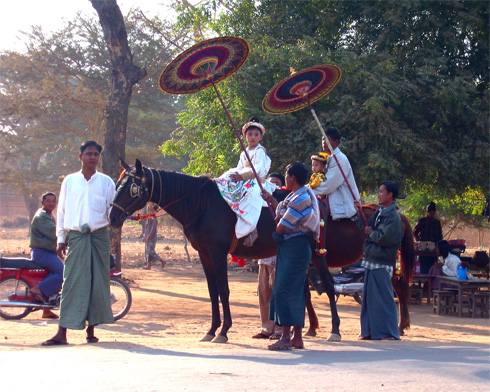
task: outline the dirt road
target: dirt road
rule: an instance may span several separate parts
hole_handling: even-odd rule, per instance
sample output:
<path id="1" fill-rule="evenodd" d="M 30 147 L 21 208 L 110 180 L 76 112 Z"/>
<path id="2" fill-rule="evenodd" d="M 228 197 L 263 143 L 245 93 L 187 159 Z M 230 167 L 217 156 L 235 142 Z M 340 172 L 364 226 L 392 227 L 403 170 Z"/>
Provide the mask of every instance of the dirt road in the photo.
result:
<path id="1" fill-rule="evenodd" d="M 131 233 L 125 232 L 123 272 L 132 289 L 133 305 L 128 315 L 113 325 L 105 325 L 95 331 L 101 342 L 97 345 L 87 345 L 83 331 L 69 331 L 69 346 L 45 349 L 39 344 L 53 335 L 57 327 L 57 320 L 42 320 L 38 311 L 21 320 L 15 321 L 0 320 L 0 362 L 10 364 L 3 371 L 19 372 L 20 364 L 46 363 L 45 359 L 56 357 L 62 360 L 52 366 L 60 371 L 55 378 L 37 376 L 25 381 L 40 390 L 71 385 L 73 390 L 85 390 L 90 385 L 95 390 L 102 390 L 105 382 L 111 380 L 114 390 L 214 390 L 221 385 L 223 390 L 286 390 L 325 390 L 334 385 L 336 390 L 386 390 L 382 384 L 393 390 L 448 390 L 488 390 L 490 345 L 490 327 L 488 319 L 473 319 L 434 315 L 430 305 L 413 305 L 410 309 L 412 327 L 400 341 L 390 342 L 358 341 L 360 306 L 350 297 L 342 297 L 339 301 L 342 343 L 326 342 L 330 328 L 329 307 L 325 296 L 312 295 L 320 319 L 321 329 L 317 337 L 305 339 L 306 350 L 286 353 L 272 353 L 265 349 L 269 341 L 250 339 L 259 329 L 256 273 L 229 270 L 233 323 L 227 344 L 200 343 L 199 339 L 206 333 L 211 321 L 211 311 L 204 274 L 199 262 L 186 260 L 182 240 L 176 235 L 158 243 L 157 251 L 168 259 L 165 271 L 155 267 L 150 271 L 143 270 L 143 244 L 136 240 L 139 228 L 135 227 Z M 2 250 L 8 246 L 17 249 L 25 246 L 25 237 L 10 243 L 14 234 L 0 236 Z M 454 387 L 460 374 L 467 378 Z M 75 379 L 80 381 L 77 385 L 69 384 Z M 370 379 L 370 387 L 362 383 Z M 191 251 L 191 258 L 195 260 L 195 252 Z M 355 381 L 347 381 L 355 374 Z M 40 369 L 32 368 L 35 373 Z"/>

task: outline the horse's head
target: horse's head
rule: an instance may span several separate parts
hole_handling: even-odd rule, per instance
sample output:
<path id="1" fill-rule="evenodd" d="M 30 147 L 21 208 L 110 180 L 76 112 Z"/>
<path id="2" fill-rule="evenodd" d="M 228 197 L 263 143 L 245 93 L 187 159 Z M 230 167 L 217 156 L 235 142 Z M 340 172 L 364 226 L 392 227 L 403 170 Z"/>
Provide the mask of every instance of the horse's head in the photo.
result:
<path id="1" fill-rule="evenodd" d="M 110 222 L 113 227 L 120 228 L 126 219 L 136 211 L 142 209 L 150 199 L 150 194 L 148 190 L 148 179 L 146 178 L 145 171 L 140 161 L 137 159 L 134 167 L 130 167 L 121 158 L 121 163 L 124 169 L 119 178 L 116 185 L 116 193 L 113 202 L 111 203 L 112 207 L 109 216 Z"/>

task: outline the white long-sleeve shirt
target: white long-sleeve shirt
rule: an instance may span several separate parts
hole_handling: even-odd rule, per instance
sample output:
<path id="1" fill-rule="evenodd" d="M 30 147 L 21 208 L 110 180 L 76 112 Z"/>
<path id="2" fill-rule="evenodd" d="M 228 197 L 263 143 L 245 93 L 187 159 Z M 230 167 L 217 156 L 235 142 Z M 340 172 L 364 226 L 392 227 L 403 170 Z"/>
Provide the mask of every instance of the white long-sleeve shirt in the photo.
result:
<path id="1" fill-rule="evenodd" d="M 260 178 L 262 183 L 265 180 L 270 169 L 271 161 L 269 157 L 267 156 L 265 148 L 259 144 L 253 149 L 249 149 L 247 146 L 247 151 L 257 174 Z M 236 171 L 241 175 L 244 180 L 253 179 L 254 177 L 253 171 L 247 158 L 246 157 L 244 152 L 242 152 L 237 166 Z"/>
<path id="2" fill-rule="evenodd" d="M 87 181 L 81 171 L 66 176 L 61 186 L 57 211 L 57 224 L 56 231 L 58 243 L 65 243 L 66 234 L 71 230 L 75 230 L 80 231 L 83 225 L 87 224 L 92 231 L 96 230 L 109 225 L 108 213 L 110 209 L 110 204 L 115 196 L 115 185 L 112 179 L 103 173 L 97 172 Z"/>
<path id="3" fill-rule="evenodd" d="M 317 195 L 328 196 L 332 219 L 349 218 L 356 214 L 356 211 L 353 202 L 354 201 L 347 184 L 343 177 L 338 164 L 333 157 L 329 157 L 327 163 L 325 175 L 325 180 L 321 182 L 319 186 L 312 191 Z M 346 155 L 342 153 L 337 146 L 333 152 L 336 156 L 357 200 L 361 199 L 359 193 L 350 163 Z"/>

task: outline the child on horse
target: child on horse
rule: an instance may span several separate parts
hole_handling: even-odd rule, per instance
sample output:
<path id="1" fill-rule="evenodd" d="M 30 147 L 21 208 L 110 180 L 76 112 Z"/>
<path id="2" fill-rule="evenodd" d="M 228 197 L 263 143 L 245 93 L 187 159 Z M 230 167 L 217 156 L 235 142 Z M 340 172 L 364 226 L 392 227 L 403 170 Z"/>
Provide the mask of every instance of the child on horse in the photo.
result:
<path id="1" fill-rule="evenodd" d="M 237 222 L 235 227 L 236 237 L 239 239 L 245 237 L 244 245 L 248 246 L 252 246 L 257 236 L 256 226 L 263 206 L 267 206 L 261 196 L 260 188 L 255 177 L 249 162 L 244 152 L 242 152 L 237 166 L 225 172 L 221 177 L 214 179 L 222 196 L 236 214 L 237 216 Z M 265 148 L 260 144 L 265 132 L 265 128 L 256 117 L 252 117 L 242 128 L 242 132 L 248 144 L 247 152 L 264 189 L 271 193 L 273 190 L 273 184 L 267 181 L 266 178 L 270 168 L 271 161 L 266 152 Z"/>
<path id="2" fill-rule="evenodd" d="M 328 154 L 320 151 L 317 155 L 312 155 L 311 157 L 313 174 L 311 176 L 308 185 L 313 191 L 316 195 L 320 195 L 315 191 L 325 179 L 325 172 Z"/>

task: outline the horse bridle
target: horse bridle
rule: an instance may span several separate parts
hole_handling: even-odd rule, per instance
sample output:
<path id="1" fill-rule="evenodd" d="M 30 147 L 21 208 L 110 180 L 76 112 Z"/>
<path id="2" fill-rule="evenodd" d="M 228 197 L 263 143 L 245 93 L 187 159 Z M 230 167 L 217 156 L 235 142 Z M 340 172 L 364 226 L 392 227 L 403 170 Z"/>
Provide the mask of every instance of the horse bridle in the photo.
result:
<path id="1" fill-rule="evenodd" d="M 138 203 L 143 196 L 144 195 L 149 193 L 148 200 L 149 202 L 153 196 L 155 184 L 154 177 L 152 169 L 148 169 L 150 172 L 152 180 L 151 189 L 150 194 L 148 191 L 148 187 L 146 184 L 147 180 L 145 175 L 138 176 L 131 171 L 127 171 L 124 179 L 120 183 L 116 192 L 119 192 L 126 184 L 129 179 L 131 179 L 131 183 L 129 191 L 131 198 L 136 199 L 131 203 L 125 208 L 121 206 L 114 202 L 111 202 L 111 206 L 118 208 L 127 217 L 132 214 L 128 212 L 136 203 Z M 160 182 L 160 186 L 159 205 L 161 201 L 162 189 L 162 180 L 159 172 L 157 171 L 159 175 Z M 147 168 L 143 168 L 143 174 L 146 169 Z M 139 185 L 136 180 L 140 181 Z"/>

